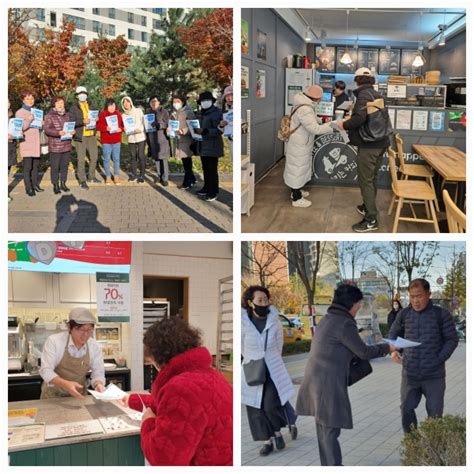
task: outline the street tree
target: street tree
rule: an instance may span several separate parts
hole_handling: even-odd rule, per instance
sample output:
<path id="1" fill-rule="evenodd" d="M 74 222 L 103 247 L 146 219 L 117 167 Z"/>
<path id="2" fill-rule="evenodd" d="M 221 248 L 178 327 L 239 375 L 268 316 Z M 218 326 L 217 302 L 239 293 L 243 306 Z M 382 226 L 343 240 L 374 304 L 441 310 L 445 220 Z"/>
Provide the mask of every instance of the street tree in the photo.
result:
<path id="1" fill-rule="evenodd" d="M 451 260 L 451 263 L 446 275 L 446 281 L 443 290 L 443 296 L 448 299 L 449 299 L 453 308 L 465 308 L 466 302 L 466 256 L 465 252 L 456 253 L 454 250 Z"/>

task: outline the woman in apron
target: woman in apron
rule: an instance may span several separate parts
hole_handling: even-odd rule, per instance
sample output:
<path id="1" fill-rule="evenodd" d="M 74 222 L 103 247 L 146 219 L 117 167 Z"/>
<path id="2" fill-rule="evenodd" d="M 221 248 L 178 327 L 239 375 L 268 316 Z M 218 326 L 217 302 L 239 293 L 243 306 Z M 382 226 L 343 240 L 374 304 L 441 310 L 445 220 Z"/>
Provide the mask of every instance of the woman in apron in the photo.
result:
<path id="1" fill-rule="evenodd" d="M 87 308 L 74 308 L 69 315 L 68 332 L 63 332 L 51 335 L 45 342 L 42 353 L 40 374 L 44 381 L 42 386 L 41 399 L 72 396 L 83 400 L 87 389 L 86 380 L 90 370 L 91 385 L 96 391 L 103 392 L 105 388 L 105 376 L 102 352 L 98 343 L 92 338 L 96 321 L 92 313 Z"/>

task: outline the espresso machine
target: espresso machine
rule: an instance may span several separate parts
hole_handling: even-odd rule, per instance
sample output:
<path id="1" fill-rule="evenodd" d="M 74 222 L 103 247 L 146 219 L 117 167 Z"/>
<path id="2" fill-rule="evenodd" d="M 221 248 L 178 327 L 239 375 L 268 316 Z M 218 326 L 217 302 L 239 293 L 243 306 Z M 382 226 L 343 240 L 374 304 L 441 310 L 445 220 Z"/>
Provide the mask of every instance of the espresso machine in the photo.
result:
<path id="1" fill-rule="evenodd" d="M 27 353 L 27 346 L 25 333 L 23 324 L 17 317 L 9 316 L 8 319 L 8 372 L 22 372 Z"/>

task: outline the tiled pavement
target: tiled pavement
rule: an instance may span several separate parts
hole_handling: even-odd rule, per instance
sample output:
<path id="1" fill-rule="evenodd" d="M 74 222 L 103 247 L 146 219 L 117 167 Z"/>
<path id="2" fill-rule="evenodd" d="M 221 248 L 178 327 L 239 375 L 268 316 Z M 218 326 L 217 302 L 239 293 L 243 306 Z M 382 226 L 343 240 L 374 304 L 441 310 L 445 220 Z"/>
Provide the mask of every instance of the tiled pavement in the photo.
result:
<path id="1" fill-rule="evenodd" d="M 48 171 L 43 178 L 41 186 L 46 190 L 32 199 L 25 194 L 21 174 L 11 176 L 9 188 L 13 201 L 9 203 L 9 232 L 18 233 L 31 233 L 35 232 L 120 233 L 138 232 L 151 233 L 226 233 L 232 231 L 232 176 L 222 177 L 220 184 L 221 190 L 217 201 L 207 203 L 194 193 L 203 185 L 199 180 L 193 191 L 187 191 L 177 188 L 182 180 L 182 175 L 171 175 L 168 188 L 154 183 L 152 176 L 147 176 L 145 184 L 127 183 L 128 177 L 122 172 L 120 186 L 106 186 L 102 183 L 90 185 L 90 190 L 82 190 L 71 172 L 67 183 L 72 192 L 59 195 L 53 194 Z"/>
<path id="2" fill-rule="evenodd" d="M 389 466 L 400 465 L 399 451 L 402 434 L 400 422 L 399 397 L 401 367 L 387 358 L 371 360 L 374 371 L 369 377 L 350 388 L 349 393 L 352 405 L 354 430 L 342 430 L 340 438 L 344 465 L 372 465 Z M 298 438 L 294 442 L 290 438 L 287 429 L 282 430 L 287 446 L 283 451 L 271 453 L 268 457 L 259 457 L 258 452 L 261 443 L 253 441 L 249 431 L 245 407 L 242 405 L 242 465 L 295 465 L 320 465 L 313 417 L 301 417 L 297 420 Z M 447 386 L 445 398 L 445 414 L 453 414 L 466 415 L 466 350 L 465 343 L 461 343 L 447 363 Z M 300 384 L 306 362 L 307 354 L 285 358 L 285 363 L 294 382 Z M 419 421 L 426 417 L 423 398 L 416 413 Z"/>

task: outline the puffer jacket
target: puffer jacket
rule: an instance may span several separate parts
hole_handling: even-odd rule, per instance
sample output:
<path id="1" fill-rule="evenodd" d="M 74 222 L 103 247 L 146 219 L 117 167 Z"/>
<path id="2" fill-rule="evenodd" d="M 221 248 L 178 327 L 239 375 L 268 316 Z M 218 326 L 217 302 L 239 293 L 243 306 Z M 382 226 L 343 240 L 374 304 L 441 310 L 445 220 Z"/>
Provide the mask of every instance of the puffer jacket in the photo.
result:
<path id="1" fill-rule="evenodd" d="M 435 305 L 430 301 L 425 309 L 420 312 L 416 311 L 410 306 L 400 311 L 389 331 L 389 339 L 395 339 L 399 336 L 417 342 L 421 342 L 420 346 L 409 348 L 403 350 L 403 374 L 410 378 L 423 380 L 446 377 L 445 363 L 453 353 L 459 342 L 454 321 L 450 313 L 445 309 Z"/>
<path id="2" fill-rule="evenodd" d="M 172 119 L 180 121 L 180 128 L 183 132 L 183 134 L 178 136 L 177 144 L 175 153 L 177 158 L 185 158 L 193 156 L 193 152 L 191 149 L 191 145 L 193 144 L 193 140 L 189 131 L 188 123 L 185 121 L 195 119 L 196 117 L 190 106 L 186 104 L 179 111 L 173 110 L 171 114 Z"/>
<path id="3" fill-rule="evenodd" d="M 223 115 L 221 110 L 214 106 L 212 106 L 208 109 L 202 110 L 196 115 L 200 123 L 200 127 L 202 130 L 202 141 L 197 141 L 197 152 L 198 156 L 216 157 L 218 158 L 224 156 L 224 149 L 222 136 L 222 132 L 219 128 L 219 123 L 223 120 Z"/>
<path id="4" fill-rule="evenodd" d="M 151 465 L 181 466 L 190 465 L 217 466 L 232 465 L 233 427 L 233 402 L 232 387 L 219 372 L 212 367 L 212 357 L 205 347 L 198 347 L 175 356 L 160 370 L 152 386 L 152 395 L 132 394 L 129 399 L 129 406 L 133 409 L 141 412 L 143 408 L 142 403 L 153 410 L 157 417 L 142 421 L 141 432 L 141 446 L 145 457 Z"/>
<path id="5" fill-rule="evenodd" d="M 58 153 L 70 152 L 72 148 L 71 140 L 61 140 L 61 135 L 58 133 L 63 130 L 64 123 L 72 121 L 67 111 L 61 116 L 53 107 L 47 114 L 44 121 L 44 131 L 48 138 L 48 146 L 49 152 Z"/>
<path id="6" fill-rule="evenodd" d="M 359 133 L 359 129 L 367 121 L 367 103 L 383 97 L 379 92 L 374 89 L 372 85 L 367 84 L 359 87 L 353 92 L 357 99 L 350 119 L 344 122 L 343 125 L 344 129 L 349 132 L 350 144 L 361 148 L 380 149 L 388 148 L 389 143 L 388 136 L 382 140 L 373 142 L 364 142 Z"/>
<path id="7" fill-rule="evenodd" d="M 124 96 L 121 101 L 122 110 L 124 110 L 122 118 L 125 123 L 125 117 L 129 116 L 133 117 L 135 124 L 135 128 L 141 131 L 132 135 L 127 135 L 128 143 L 139 143 L 145 141 L 146 137 L 144 129 L 144 115 L 142 109 L 135 107 L 132 100 L 129 96 Z M 130 110 L 126 111 L 123 104 L 125 100 L 129 100 L 132 106 Z"/>
<path id="8" fill-rule="evenodd" d="M 311 179 L 312 161 L 312 153 L 314 136 L 332 132 L 331 124 L 321 124 L 321 120 L 316 116 L 313 105 L 313 101 L 308 97 L 302 93 L 297 93 L 294 98 L 293 111 L 297 106 L 298 108 L 294 113 L 291 120 L 290 129 L 294 131 L 287 142 L 285 168 L 283 177 L 286 185 L 294 189 L 300 189 Z"/>

